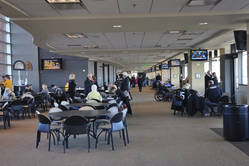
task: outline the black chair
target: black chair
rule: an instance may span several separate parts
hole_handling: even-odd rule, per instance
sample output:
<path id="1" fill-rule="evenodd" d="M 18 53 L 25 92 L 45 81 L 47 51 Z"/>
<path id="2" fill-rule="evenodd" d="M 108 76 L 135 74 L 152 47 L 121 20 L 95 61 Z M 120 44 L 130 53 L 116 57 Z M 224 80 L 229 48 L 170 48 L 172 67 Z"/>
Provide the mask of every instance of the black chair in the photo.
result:
<path id="1" fill-rule="evenodd" d="M 65 120 L 63 124 L 64 128 L 63 132 L 64 140 L 64 154 L 66 147 L 68 150 L 68 138 L 71 136 L 69 135 L 87 134 L 88 142 L 88 152 L 90 152 L 90 129 L 91 123 L 89 123 L 87 119 L 82 116 L 76 115 L 72 115 Z"/>
<path id="2" fill-rule="evenodd" d="M 43 100 L 41 96 L 35 96 L 34 99 L 34 106 L 37 111 L 40 105 L 42 109 L 43 108 L 42 101 Z M 45 110 L 45 109 L 44 108 L 44 110 Z"/>
<path id="3" fill-rule="evenodd" d="M 174 111 L 174 116 L 176 113 L 176 111 L 181 112 L 181 116 L 183 116 L 184 112 L 183 101 L 182 97 L 181 97 L 177 95 L 175 95 L 172 103 Z"/>
<path id="4" fill-rule="evenodd" d="M 233 105 L 236 104 L 235 101 L 235 94 L 233 94 L 230 98 L 230 100 Z"/>
<path id="5" fill-rule="evenodd" d="M 26 112 L 27 112 L 30 119 L 30 113 L 33 114 L 34 118 L 35 117 L 35 113 L 34 102 L 34 98 L 30 98 L 27 102 L 26 105 L 23 105 L 23 108 L 26 114 Z"/>
<path id="6" fill-rule="evenodd" d="M 6 125 L 9 125 L 7 126 L 11 127 L 10 122 L 9 115 L 9 111 L 8 107 L 9 105 L 7 101 L 2 107 L 1 111 L 0 112 L 0 116 L 4 117 L 3 118 L 4 129 L 6 129 Z"/>
<path id="7" fill-rule="evenodd" d="M 36 148 L 38 148 L 40 140 L 41 140 L 41 133 L 47 133 L 48 135 L 49 142 L 48 151 L 50 151 L 51 139 L 51 135 L 53 136 L 54 142 L 54 146 L 55 144 L 55 135 L 56 137 L 57 138 L 59 138 L 60 130 L 61 128 L 62 130 L 62 127 L 57 125 L 53 126 L 52 124 L 51 126 L 51 122 L 49 118 L 42 114 L 37 111 L 39 122 L 38 121 L 37 135 L 36 144 Z M 58 143 L 58 139 L 57 139 L 57 143 Z"/>
<path id="8" fill-rule="evenodd" d="M 104 109 L 108 110 L 112 107 L 118 107 L 117 103 L 113 103 L 109 105 Z"/>
<path id="9" fill-rule="evenodd" d="M 65 106 L 60 104 L 59 106 L 58 104 L 58 108 L 59 108 L 63 111 L 70 111 L 68 110 L 70 109 Z"/>
<path id="10" fill-rule="evenodd" d="M 22 103 L 23 104 L 21 100 L 15 100 L 13 101 L 12 101 L 10 105 L 11 105 L 11 114 L 13 114 L 14 118 L 16 114 L 17 118 L 18 120 L 19 118 L 19 114 L 21 110 L 22 112 L 22 116 L 24 120 L 24 114 L 23 107 Z"/>
<path id="11" fill-rule="evenodd" d="M 102 131 L 97 135 L 96 139 L 95 148 L 97 148 L 98 140 L 98 139 L 102 132 L 107 132 L 108 134 L 108 139 L 107 143 L 109 144 L 110 143 L 110 139 L 111 137 L 112 146 L 112 150 L 114 150 L 113 136 L 113 132 L 117 131 L 121 131 L 122 129 L 123 141 L 124 139 L 124 144 L 126 147 L 126 143 L 124 131 L 123 117 L 123 113 L 121 112 L 118 113 L 111 118 L 110 123 L 102 126 L 98 126 L 97 129 L 101 129 Z"/>
<path id="12" fill-rule="evenodd" d="M 221 107 L 221 111 L 219 112 L 218 113 L 219 119 L 223 111 L 223 105 L 227 105 L 229 102 L 229 96 L 227 95 L 222 95 L 218 100 L 218 107 Z"/>

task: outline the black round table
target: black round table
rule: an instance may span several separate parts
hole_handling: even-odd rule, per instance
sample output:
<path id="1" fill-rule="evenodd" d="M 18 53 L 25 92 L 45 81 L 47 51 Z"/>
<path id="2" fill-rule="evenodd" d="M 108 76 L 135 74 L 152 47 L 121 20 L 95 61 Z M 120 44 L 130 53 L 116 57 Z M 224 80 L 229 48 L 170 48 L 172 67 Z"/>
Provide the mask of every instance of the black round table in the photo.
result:
<path id="1" fill-rule="evenodd" d="M 74 103 L 66 105 L 66 107 L 77 108 L 79 109 L 80 108 L 84 106 L 85 106 L 89 105 L 94 107 L 96 109 L 103 109 L 109 105 L 111 104 L 108 103 L 99 102 L 97 103 Z"/>
<path id="2" fill-rule="evenodd" d="M 81 110 L 83 111 L 75 110 L 70 110 L 72 111 L 67 111 L 59 112 L 49 113 L 49 116 L 53 117 L 57 117 L 66 118 L 72 115 L 80 115 L 85 117 L 86 118 L 91 118 L 101 116 L 107 115 L 111 112 L 104 110 Z"/>

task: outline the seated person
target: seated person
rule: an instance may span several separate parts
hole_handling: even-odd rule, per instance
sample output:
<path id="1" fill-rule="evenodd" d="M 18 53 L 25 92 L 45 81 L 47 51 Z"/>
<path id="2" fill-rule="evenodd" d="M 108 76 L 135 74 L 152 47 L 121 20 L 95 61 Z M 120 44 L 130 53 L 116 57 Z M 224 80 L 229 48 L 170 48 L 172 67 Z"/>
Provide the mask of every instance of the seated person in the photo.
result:
<path id="1" fill-rule="evenodd" d="M 209 80 L 208 85 L 209 86 L 206 90 L 205 93 L 205 97 L 209 99 L 207 100 L 205 100 L 205 112 L 204 116 L 210 116 L 209 113 L 208 107 L 213 105 L 217 104 L 219 98 L 222 94 L 223 93 L 221 88 L 215 85 L 214 86 L 214 82 L 213 80 Z M 221 109 L 220 105 L 219 107 L 218 105 L 218 109 L 217 113 L 220 113 Z"/>
<path id="2" fill-rule="evenodd" d="M 186 106 L 187 106 L 187 104 L 188 98 L 191 93 L 190 93 L 189 89 L 191 85 L 188 83 L 187 83 L 183 85 L 182 89 L 184 92 L 184 96 L 183 105 Z"/>
<path id="3" fill-rule="evenodd" d="M 87 95 L 86 100 L 96 99 L 102 102 L 102 98 L 99 92 L 97 92 L 97 87 L 95 84 L 91 86 L 92 91 Z"/>
<path id="4" fill-rule="evenodd" d="M 106 81 L 104 84 L 104 90 L 108 90 L 108 86 Z"/>
<path id="5" fill-rule="evenodd" d="M 161 92 L 165 90 L 167 88 L 164 86 L 164 82 L 162 81 L 160 81 L 160 84 L 158 86 L 158 91 L 162 91 Z"/>
<path id="6" fill-rule="evenodd" d="M 23 94 L 27 94 L 26 93 L 33 95 L 31 96 L 35 96 L 37 94 L 32 90 L 30 85 L 26 85 L 25 87 L 25 91 L 24 89 Z"/>
<path id="7" fill-rule="evenodd" d="M 5 88 L 4 95 L 3 93 L 2 99 L 5 100 L 15 100 L 16 98 L 14 92 L 12 92 L 9 88 Z"/>
<path id="8" fill-rule="evenodd" d="M 108 91 L 111 92 L 111 88 L 114 87 L 117 89 L 117 86 L 115 84 L 109 83 L 108 87 Z"/>
<path id="9" fill-rule="evenodd" d="M 51 105 L 54 105 L 54 98 L 52 101 L 50 98 L 49 92 L 46 84 L 42 84 L 42 91 L 38 93 L 42 98 L 44 102 L 48 102 L 50 99 Z"/>
<path id="10" fill-rule="evenodd" d="M 126 100 L 126 96 L 122 90 L 121 92 L 121 90 L 114 87 L 112 87 L 111 90 L 111 92 L 115 94 L 114 98 L 116 99 L 118 97 L 126 104 L 127 108 L 128 109 L 127 114 L 132 115 L 132 112 L 131 107 L 129 101 L 130 100 Z"/>
<path id="11" fill-rule="evenodd" d="M 53 91 L 54 92 L 50 94 L 51 96 L 51 104 L 53 107 L 52 100 L 54 100 L 55 99 L 57 103 L 57 104 L 61 104 L 61 101 L 67 101 L 66 97 L 64 93 L 59 87 L 54 85 L 53 83 L 51 86 L 51 88 Z"/>

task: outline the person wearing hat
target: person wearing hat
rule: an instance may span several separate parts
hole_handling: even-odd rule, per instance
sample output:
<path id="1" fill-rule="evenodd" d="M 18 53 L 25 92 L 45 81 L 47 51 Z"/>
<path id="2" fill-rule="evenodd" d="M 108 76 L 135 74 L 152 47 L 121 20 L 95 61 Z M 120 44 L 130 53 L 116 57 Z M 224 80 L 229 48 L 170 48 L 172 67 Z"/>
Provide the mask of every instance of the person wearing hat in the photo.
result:
<path id="1" fill-rule="evenodd" d="M 129 83 L 130 85 L 129 78 L 126 76 L 128 76 L 127 72 L 123 72 L 123 79 L 120 86 L 120 90 L 124 92 L 125 91 L 129 91 Z"/>

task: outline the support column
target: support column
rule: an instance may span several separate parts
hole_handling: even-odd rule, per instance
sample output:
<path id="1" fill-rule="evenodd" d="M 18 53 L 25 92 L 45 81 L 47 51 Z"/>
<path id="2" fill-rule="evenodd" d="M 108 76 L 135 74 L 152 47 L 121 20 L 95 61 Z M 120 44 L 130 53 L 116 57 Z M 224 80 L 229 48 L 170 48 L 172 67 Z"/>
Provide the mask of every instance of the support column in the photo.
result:
<path id="1" fill-rule="evenodd" d="M 249 49 L 249 23 L 247 23 L 247 49 Z M 249 82 L 249 77 L 247 77 L 247 95 L 248 97 L 249 95 L 249 88 L 248 84 Z M 248 65 L 249 63 L 249 51 L 247 51 L 247 63 Z M 249 73 L 249 66 L 247 65 L 247 76 Z M 247 97 L 247 104 L 249 104 L 249 98 Z"/>
<path id="2" fill-rule="evenodd" d="M 180 67 L 171 67 L 171 84 L 174 84 L 177 89 L 180 88 L 180 83 L 179 79 L 180 71 Z"/>

